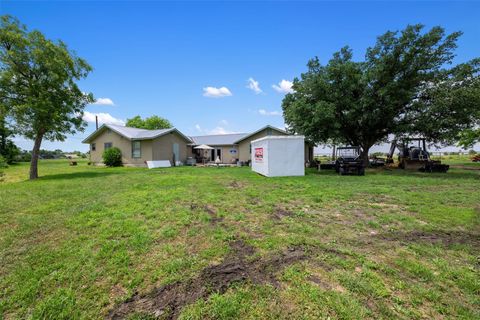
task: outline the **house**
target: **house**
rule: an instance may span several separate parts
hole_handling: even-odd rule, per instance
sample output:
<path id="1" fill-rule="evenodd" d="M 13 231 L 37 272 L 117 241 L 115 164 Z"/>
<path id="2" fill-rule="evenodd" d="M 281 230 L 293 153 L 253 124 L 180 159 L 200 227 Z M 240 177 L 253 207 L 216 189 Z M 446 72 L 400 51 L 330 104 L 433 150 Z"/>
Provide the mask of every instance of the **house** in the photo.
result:
<path id="1" fill-rule="evenodd" d="M 219 157 L 222 163 L 231 164 L 239 161 L 248 162 L 251 157 L 251 150 L 250 141 L 272 135 L 289 135 L 286 131 L 267 125 L 252 133 L 243 133 L 197 136 L 187 137 L 175 128 L 158 130 L 147 130 L 108 124 L 104 124 L 82 142 L 90 144 L 90 161 L 94 164 L 102 164 L 102 152 L 109 147 L 118 147 L 122 152 L 122 161 L 125 165 L 134 166 L 145 166 L 145 161 L 154 160 L 160 160 L 179 161 L 185 164 L 188 157 L 200 159 L 205 156 L 206 161 L 214 161 Z M 313 160 L 313 145 L 305 144 L 305 162 Z M 202 143 L 213 148 L 212 150 L 199 150 L 194 148 Z"/>
<path id="2" fill-rule="evenodd" d="M 189 151 L 192 157 L 202 157 L 204 152 L 208 161 L 214 161 L 218 156 L 222 163 L 236 163 L 236 161 L 248 162 L 251 158 L 251 147 L 250 142 L 260 138 L 273 135 L 277 136 L 282 135 L 288 135 L 287 131 L 268 125 L 250 133 L 226 134 L 215 135 L 195 136 L 190 137 L 193 142 Z M 306 145 L 305 155 L 306 154 L 305 162 L 313 160 L 313 146 Z M 206 151 L 193 149 L 202 143 L 215 149 Z"/>
<path id="3" fill-rule="evenodd" d="M 187 146 L 193 142 L 190 139 L 175 128 L 156 130 L 150 130 L 127 127 L 109 124 L 104 124 L 84 140 L 83 143 L 90 143 L 90 161 L 94 164 L 101 164 L 103 161 L 102 157 L 103 151 L 111 147 L 118 147 L 122 153 L 122 164 L 130 166 L 146 166 L 146 161 L 155 160 L 168 160 L 174 163 L 178 161 L 185 163 L 187 156 Z"/>

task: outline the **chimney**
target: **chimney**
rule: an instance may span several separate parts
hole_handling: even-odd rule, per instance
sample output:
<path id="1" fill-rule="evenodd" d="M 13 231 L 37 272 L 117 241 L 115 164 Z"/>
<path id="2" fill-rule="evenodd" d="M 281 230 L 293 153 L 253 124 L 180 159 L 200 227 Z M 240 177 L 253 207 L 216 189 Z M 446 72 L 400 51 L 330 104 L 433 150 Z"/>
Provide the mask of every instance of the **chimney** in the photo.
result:
<path id="1" fill-rule="evenodd" d="M 96 122 L 96 130 L 98 130 L 98 116 L 97 115 L 95 116 Z"/>

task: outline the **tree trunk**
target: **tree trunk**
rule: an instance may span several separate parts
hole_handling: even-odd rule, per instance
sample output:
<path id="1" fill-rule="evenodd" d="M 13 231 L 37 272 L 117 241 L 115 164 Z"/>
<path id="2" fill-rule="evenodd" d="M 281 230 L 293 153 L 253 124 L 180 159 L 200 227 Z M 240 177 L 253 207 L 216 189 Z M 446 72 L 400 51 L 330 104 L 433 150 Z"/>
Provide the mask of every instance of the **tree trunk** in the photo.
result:
<path id="1" fill-rule="evenodd" d="M 367 147 L 362 146 L 361 158 L 363 161 L 365 167 L 368 167 L 369 165 L 369 155 L 368 157 L 369 149 L 372 147 L 370 146 L 365 146 Z"/>
<path id="2" fill-rule="evenodd" d="M 30 169 L 30 175 L 29 180 L 33 180 L 38 178 L 38 164 L 39 152 L 43 137 L 43 133 L 39 132 L 36 137 L 35 139 L 34 146 L 32 152 L 31 164 Z"/>

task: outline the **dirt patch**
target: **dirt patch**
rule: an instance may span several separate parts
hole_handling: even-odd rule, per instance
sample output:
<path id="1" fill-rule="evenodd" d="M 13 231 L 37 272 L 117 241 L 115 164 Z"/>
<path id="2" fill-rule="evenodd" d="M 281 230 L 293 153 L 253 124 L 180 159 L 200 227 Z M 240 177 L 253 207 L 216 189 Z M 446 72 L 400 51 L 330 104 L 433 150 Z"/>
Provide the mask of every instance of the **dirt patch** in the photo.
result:
<path id="1" fill-rule="evenodd" d="M 252 257 L 255 252 L 254 248 L 241 241 L 230 242 L 231 253 L 220 264 L 207 267 L 201 271 L 198 277 L 185 282 L 177 282 L 160 287 L 145 295 L 136 294 L 131 298 L 114 308 L 108 315 L 107 319 L 124 319 L 133 314 L 141 314 L 168 319 L 177 319 L 183 307 L 200 299 L 205 299 L 213 293 L 224 293 L 231 284 L 238 282 L 250 282 L 256 284 L 263 284 L 268 283 L 278 286 L 275 274 L 286 266 L 306 258 L 305 251 L 301 248 L 292 248 L 265 260 Z"/>
<path id="2" fill-rule="evenodd" d="M 284 208 L 277 206 L 274 210 L 272 217 L 275 220 L 281 220 L 286 217 L 291 217 L 295 215 L 293 212 Z"/>
<path id="3" fill-rule="evenodd" d="M 216 210 L 213 206 L 208 204 L 206 205 L 199 205 L 195 203 L 191 203 L 190 205 L 190 209 L 193 211 L 198 210 L 202 210 L 209 214 L 210 218 L 211 218 L 210 221 L 211 224 L 216 224 L 223 221 L 223 217 L 219 217 Z"/>
<path id="4" fill-rule="evenodd" d="M 252 205 L 259 205 L 261 202 L 259 198 L 253 197 L 249 199 L 249 203 Z"/>
<path id="5" fill-rule="evenodd" d="M 235 180 L 233 181 L 228 184 L 228 188 L 235 189 L 240 189 L 245 187 L 246 186 L 242 183 L 238 181 Z"/>
<path id="6" fill-rule="evenodd" d="M 110 291 L 110 299 L 113 300 L 120 298 L 126 295 L 127 294 L 127 290 L 123 287 L 120 285 L 117 284 L 113 286 Z"/>
<path id="7" fill-rule="evenodd" d="M 449 231 L 437 230 L 435 231 L 423 231 L 401 232 L 390 233 L 378 235 L 378 237 L 384 240 L 390 241 L 411 242 L 420 242 L 436 244 L 441 244 L 447 246 L 454 244 L 465 244 L 470 245 L 478 248 L 480 245 L 480 234 L 476 233 L 470 233 L 466 231 Z"/>

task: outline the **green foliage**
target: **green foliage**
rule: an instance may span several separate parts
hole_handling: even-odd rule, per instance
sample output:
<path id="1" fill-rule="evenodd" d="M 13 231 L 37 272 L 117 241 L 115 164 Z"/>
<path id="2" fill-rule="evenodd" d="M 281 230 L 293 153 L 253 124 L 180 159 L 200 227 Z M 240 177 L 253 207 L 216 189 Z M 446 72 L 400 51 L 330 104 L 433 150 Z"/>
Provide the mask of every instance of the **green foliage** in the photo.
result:
<path id="1" fill-rule="evenodd" d="M 103 159 L 103 161 L 106 166 L 113 167 L 121 166 L 122 164 L 122 156 L 121 151 L 120 149 L 116 147 L 112 147 L 105 150 L 102 155 Z"/>
<path id="2" fill-rule="evenodd" d="M 2 169 L 7 168 L 8 166 L 7 162 L 0 154 L 0 181 L 4 180 L 3 179 L 4 174 Z"/>
<path id="3" fill-rule="evenodd" d="M 461 147 L 466 148 L 472 147 L 474 144 L 480 142 L 480 128 L 476 128 L 472 129 L 467 129 L 460 133 L 459 138 L 459 143 L 458 143 Z"/>
<path id="4" fill-rule="evenodd" d="M 127 127 L 131 127 L 151 130 L 172 128 L 173 127 L 171 123 L 166 119 L 155 115 L 147 118 L 143 119 L 138 115 L 130 119 L 127 119 L 126 125 Z"/>
<path id="5" fill-rule="evenodd" d="M 371 154 L 371 156 L 376 157 L 386 157 L 386 153 L 384 152 L 375 152 Z"/>
<path id="6" fill-rule="evenodd" d="M 21 150 L 15 159 L 16 162 L 30 162 L 31 160 L 31 151 Z"/>
<path id="7" fill-rule="evenodd" d="M 0 156 L 3 156 L 9 164 L 13 163 L 18 155 L 20 150 L 9 137 L 13 136 L 13 130 L 8 124 L 6 120 L 6 106 L 0 103 Z"/>
<path id="8" fill-rule="evenodd" d="M 33 158 L 30 178 L 35 179 L 38 175 L 36 165 L 38 157 L 38 151 L 44 138 L 51 141 L 58 140 L 63 141 L 67 135 L 84 130 L 86 123 L 82 119 L 85 106 L 94 101 L 92 94 L 86 94 L 78 87 L 77 82 L 87 76 L 92 69 L 85 60 L 80 58 L 61 41 L 55 42 L 46 38 L 42 33 L 36 30 L 30 31 L 15 18 L 7 15 L 0 17 L 0 65 L 1 69 L 0 78 L 0 105 L 5 107 L 6 115 L 13 119 L 15 132 L 27 138 L 35 141 L 32 154 Z"/>
<path id="9" fill-rule="evenodd" d="M 6 159 L 2 156 L 0 154 L 0 168 L 4 168 L 8 167 L 8 165 Z"/>
<path id="10" fill-rule="evenodd" d="M 286 95 L 282 103 L 285 121 L 293 131 L 303 134 L 309 139 L 317 143 L 328 143 L 358 145 L 364 150 L 364 157 L 373 144 L 387 140 L 389 134 L 401 135 L 414 134 L 423 135 L 432 142 L 450 143 L 456 139 L 459 132 L 475 125 L 480 119 L 478 108 L 480 101 L 479 60 L 475 59 L 447 70 L 445 66 L 452 63 L 457 40 L 462 33 L 458 32 L 447 35 L 442 27 L 435 27 L 424 33 L 422 25 L 412 25 L 400 32 L 388 32 L 378 38 L 375 46 L 367 49 L 364 62 L 353 61 L 351 48 L 346 47 L 337 52 L 326 65 L 321 65 L 317 57 L 308 62 L 308 71 L 302 74 L 300 79 L 294 79 L 294 92 Z"/>
<path id="11" fill-rule="evenodd" d="M 16 161 L 16 160 L 20 153 L 20 149 L 15 145 L 13 141 L 7 139 L 3 145 L 2 149 L 0 151 L 0 155 L 4 157 L 7 163 L 11 164 Z"/>

